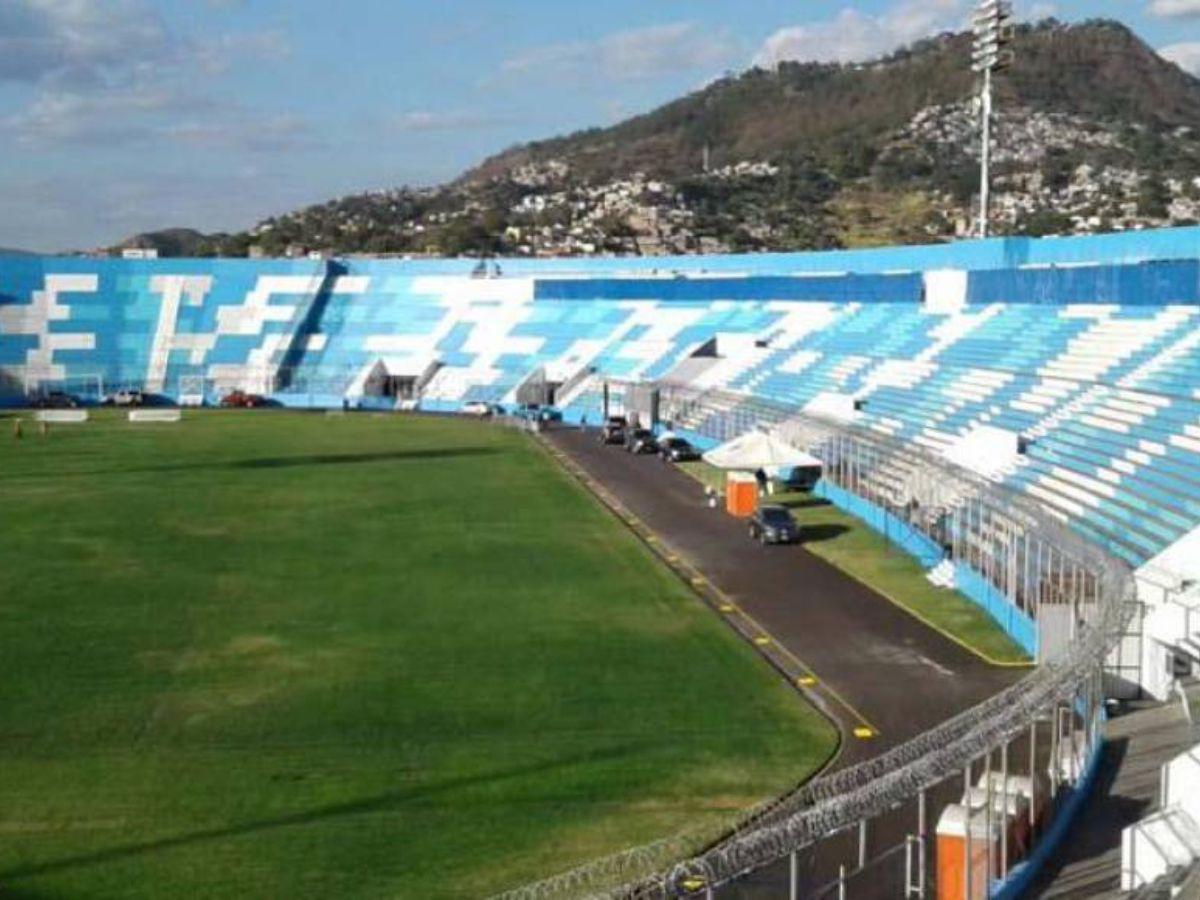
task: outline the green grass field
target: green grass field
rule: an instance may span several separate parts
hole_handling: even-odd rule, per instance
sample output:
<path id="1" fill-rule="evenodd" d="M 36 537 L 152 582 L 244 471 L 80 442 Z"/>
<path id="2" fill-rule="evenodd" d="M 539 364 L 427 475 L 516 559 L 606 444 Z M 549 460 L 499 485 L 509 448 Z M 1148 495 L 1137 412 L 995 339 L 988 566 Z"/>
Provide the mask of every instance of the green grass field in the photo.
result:
<path id="1" fill-rule="evenodd" d="M 795 518 L 805 530 L 820 535 L 819 539 L 804 542 L 806 549 L 872 588 L 898 605 L 994 662 L 1005 665 L 1017 665 L 1029 662 L 1027 655 L 983 610 L 955 591 L 937 587 L 930 582 L 918 562 L 858 520 L 830 504 L 802 494 L 782 494 L 773 499 L 790 507 Z M 699 481 L 721 488 L 724 475 L 705 462 L 683 463 L 685 470 Z"/>
<path id="2" fill-rule="evenodd" d="M 17 441 L 0 419 L 0 895 L 6 898 L 215 897 L 461 897 L 485 895 L 594 857 L 687 828 L 710 834 L 736 810 L 791 787 L 823 764 L 836 747 L 835 732 L 527 438 L 499 426 L 434 419 L 232 412 L 190 415 L 182 425 L 131 426 L 113 416 Z"/>

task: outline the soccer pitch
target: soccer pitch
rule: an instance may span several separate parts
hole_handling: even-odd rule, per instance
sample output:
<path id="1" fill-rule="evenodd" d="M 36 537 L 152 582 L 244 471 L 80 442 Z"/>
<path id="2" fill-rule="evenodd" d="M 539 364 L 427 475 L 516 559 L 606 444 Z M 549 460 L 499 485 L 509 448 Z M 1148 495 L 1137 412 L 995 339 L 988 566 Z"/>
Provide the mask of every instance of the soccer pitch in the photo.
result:
<path id="1" fill-rule="evenodd" d="M 111 414 L 16 441 L 6 420 L 0 440 L 0 892 L 6 897 L 461 897 L 486 895 L 591 858 L 686 829 L 709 835 L 735 811 L 787 789 L 820 767 L 836 748 L 836 733 L 527 437 L 502 426 L 448 419 L 271 412 L 188 412 L 182 424 L 134 426 Z"/>

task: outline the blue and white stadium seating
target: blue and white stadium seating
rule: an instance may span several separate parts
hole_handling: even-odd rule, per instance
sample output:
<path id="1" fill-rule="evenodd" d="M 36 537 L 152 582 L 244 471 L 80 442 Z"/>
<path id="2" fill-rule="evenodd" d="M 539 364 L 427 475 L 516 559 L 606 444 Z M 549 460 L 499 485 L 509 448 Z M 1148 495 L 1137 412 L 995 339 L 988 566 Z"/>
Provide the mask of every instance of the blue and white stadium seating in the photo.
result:
<path id="1" fill-rule="evenodd" d="M 504 277 L 471 278 L 474 260 L 232 261 L 0 257 L 0 399 L 17 405 L 29 394 L 53 388 L 96 391 L 128 386 L 175 397 L 201 394 L 210 401 L 233 387 L 270 394 L 287 406 L 385 403 L 369 392 L 372 371 L 414 378 L 426 408 L 452 409 L 471 399 L 508 401 L 535 371 L 558 383 L 576 383 L 584 372 L 631 380 L 655 380 L 690 372 L 695 385 L 804 407 L 824 395 L 854 398 L 859 424 L 943 453 L 984 425 L 1021 435 L 1029 450 L 992 476 L 1034 499 L 1052 514 L 1136 569 L 1158 572 L 1176 594 L 1200 573 L 1200 228 L 1088 238 L 1006 239 L 918 248 L 803 254 L 640 260 L 504 261 Z M 689 371 L 688 357 L 716 339 L 718 359 Z M 565 396 L 568 417 L 586 410 L 585 395 Z"/>

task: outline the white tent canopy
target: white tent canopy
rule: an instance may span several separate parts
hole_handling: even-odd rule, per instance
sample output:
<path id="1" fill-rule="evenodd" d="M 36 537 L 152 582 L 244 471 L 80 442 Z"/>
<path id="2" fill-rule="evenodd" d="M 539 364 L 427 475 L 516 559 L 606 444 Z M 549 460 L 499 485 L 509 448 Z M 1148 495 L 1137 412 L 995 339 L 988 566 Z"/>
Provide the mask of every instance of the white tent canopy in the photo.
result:
<path id="1" fill-rule="evenodd" d="M 772 470 L 822 466 L 821 460 L 766 432 L 754 431 L 723 444 L 703 454 L 703 460 L 720 469 L 751 471 L 759 469 Z"/>

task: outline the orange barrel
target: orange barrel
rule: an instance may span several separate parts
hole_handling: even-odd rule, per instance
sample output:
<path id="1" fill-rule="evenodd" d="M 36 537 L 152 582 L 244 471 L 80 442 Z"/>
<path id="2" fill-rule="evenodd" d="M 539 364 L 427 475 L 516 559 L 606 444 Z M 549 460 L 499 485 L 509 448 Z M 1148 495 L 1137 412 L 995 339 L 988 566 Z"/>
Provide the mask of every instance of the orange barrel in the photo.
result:
<path id="1" fill-rule="evenodd" d="M 753 515 L 757 508 L 758 498 L 758 491 L 757 482 L 753 476 L 746 473 L 732 472 L 727 476 L 726 489 L 726 501 L 727 511 L 730 515 L 740 518 L 748 518 Z"/>
<path id="2" fill-rule="evenodd" d="M 938 821 L 936 854 L 937 864 L 937 900 L 966 900 L 968 877 L 971 884 L 971 896 L 980 900 L 988 896 L 989 879 L 988 872 L 987 815 L 984 809 L 969 809 L 965 806 L 954 804 L 946 807 Z M 991 852 L 994 865 L 999 865 L 999 831 L 993 827 Z M 968 826 L 971 834 L 969 861 L 967 857 L 967 840 Z"/>

